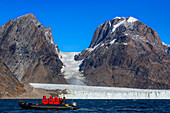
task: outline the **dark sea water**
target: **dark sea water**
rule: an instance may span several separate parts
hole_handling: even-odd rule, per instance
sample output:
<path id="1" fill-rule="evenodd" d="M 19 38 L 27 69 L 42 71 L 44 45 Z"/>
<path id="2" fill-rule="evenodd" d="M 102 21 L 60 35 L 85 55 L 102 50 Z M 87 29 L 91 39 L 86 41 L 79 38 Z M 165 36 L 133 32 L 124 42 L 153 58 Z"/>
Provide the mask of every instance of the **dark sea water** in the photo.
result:
<path id="1" fill-rule="evenodd" d="M 170 100 L 67 100 L 67 103 L 71 103 L 72 101 L 77 102 L 77 106 L 81 108 L 78 110 L 69 110 L 65 111 L 59 110 L 61 111 L 40 110 L 24 110 L 19 107 L 17 103 L 19 102 L 19 99 L 9 99 L 11 100 L 5 99 L 1 99 L 0 102 L 0 113 L 6 112 L 10 112 L 17 113 L 17 112 L 22 113 L 33 113 L 31 112 L 38 113 L 77 113 L 86 113 L 90 112 L 97 113 L 111 113 L 118 112 L 122 113 L 131 112 L 139 112 L 158 113 L 170 113 Z M 21 101 L 24 101 L 36 103 L 41 103 L 41 100 L 37 99 L 32 100 L 34 99 L 28 100 L 24 99 Z"/>

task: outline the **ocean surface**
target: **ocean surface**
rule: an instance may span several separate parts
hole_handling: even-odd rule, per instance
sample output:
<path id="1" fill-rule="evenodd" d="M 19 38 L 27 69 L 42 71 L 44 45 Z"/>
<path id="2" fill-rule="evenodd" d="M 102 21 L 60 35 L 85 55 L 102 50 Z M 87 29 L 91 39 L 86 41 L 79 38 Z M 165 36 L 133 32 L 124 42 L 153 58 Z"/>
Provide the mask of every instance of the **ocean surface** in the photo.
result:
<path id="1" fill-rule="evenodd" d="M 118 112 L 122 113 L 131 112 L 129 113 L 139 112 L 158 113 L 170 113 L 170 100 L 74 100 L 67 100 L 67 102 L 68 104 L 72 102 L 77 102 L 77 106 L 81 109 L 77 110 L 68 110 L 64 111 L 60 110 L 59 111 L 41 110 L 25 110 L 20 108 L 17 103 L 22 99 L 19 99 L 0 99 L 0 113 L 6 112 L 19 113 L 33 113 L 31 112 L 38 113 L 86 113 L 90 112 L 97 113 L 113 113 Z M 32 99 L 26 100 L 28 99 L 23 99 L 21 100 L 23 101 L 37 103 L 41 103 L 41 100 L 39 99 Z"/>

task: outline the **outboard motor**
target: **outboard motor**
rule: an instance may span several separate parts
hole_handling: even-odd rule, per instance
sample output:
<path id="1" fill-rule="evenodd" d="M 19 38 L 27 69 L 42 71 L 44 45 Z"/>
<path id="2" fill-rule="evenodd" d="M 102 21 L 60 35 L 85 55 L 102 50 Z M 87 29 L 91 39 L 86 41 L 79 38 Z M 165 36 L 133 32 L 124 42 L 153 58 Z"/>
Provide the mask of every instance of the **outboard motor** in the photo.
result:
<path id="1" fill-rule="evenodd" d="M 72 102 L 71 104 L 74 108 L 75 106 L 76 108 L 77 104 L 76 102 Z"/>

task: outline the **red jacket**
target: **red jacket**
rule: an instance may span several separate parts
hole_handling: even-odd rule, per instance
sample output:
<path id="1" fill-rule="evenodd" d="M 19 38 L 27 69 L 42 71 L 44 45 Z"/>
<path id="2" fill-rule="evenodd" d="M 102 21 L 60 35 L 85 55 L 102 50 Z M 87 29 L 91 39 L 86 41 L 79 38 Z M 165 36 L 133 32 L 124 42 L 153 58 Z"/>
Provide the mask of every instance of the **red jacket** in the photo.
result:
<path id="1" fill-rule="evenodd" d="M 42 100 L 42 104 L 48 104 L 48 100 L 45 95 L 44 98 Z"/>
<path id="2" fill-rule="evenodd" d="M 59 101 L 61 105 L 62 103 L 62 98 L 59 98 Z"/>
<path id="3" fill-rule="evenodd" d="M 49 99 L 48 98 L 49 104 L 53 104 L 54 100 L 52 97 L 51 95 Z"/>
<path id="4" fill-rule="evenodd" d="M 58 98 L 56 97 L 55 96 L 54 103 L 55 104 L 60 104 L 60 102 Z"/>

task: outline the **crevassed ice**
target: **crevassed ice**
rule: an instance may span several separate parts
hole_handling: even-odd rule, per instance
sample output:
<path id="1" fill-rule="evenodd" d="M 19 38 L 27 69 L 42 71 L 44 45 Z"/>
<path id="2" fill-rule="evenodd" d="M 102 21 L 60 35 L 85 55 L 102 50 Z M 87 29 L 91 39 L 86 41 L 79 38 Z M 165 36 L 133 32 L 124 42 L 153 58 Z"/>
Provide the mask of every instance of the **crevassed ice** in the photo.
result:
<path id="1" fill-rule="evenodd" d="M 79 52 L 60 52 L 60 59 L 63 63 L 64 65 L 61 71 L 63 72 L 64 76 L 64 77 L 69 84 L 78 85 L 86 85 L 84 82 L 85 77 L 84 76 L 84 75 L 79 72 L 79 67 L 82 62 L 82 60 L 80 61 L 75 61 L 74 58 L 75 55 L 81 53 Z"/>
<path id="2" fill-rule="evenodd" d="M 41 88 L 49 90 L 54 90 L 56 89 L 65 90 L 65 89 L 69 91 L 69 93 L 64 96 L 68 99 L 170 99 L 170 90 L 161 90 L 143 89 L 126 88 L 114 87 L 110 87 L 86 86 L 75 85 L 57 84 L 51 84 L 33 83 L 29 83 L 35 88 Z"/>

